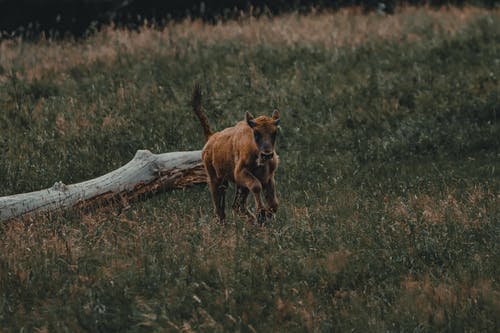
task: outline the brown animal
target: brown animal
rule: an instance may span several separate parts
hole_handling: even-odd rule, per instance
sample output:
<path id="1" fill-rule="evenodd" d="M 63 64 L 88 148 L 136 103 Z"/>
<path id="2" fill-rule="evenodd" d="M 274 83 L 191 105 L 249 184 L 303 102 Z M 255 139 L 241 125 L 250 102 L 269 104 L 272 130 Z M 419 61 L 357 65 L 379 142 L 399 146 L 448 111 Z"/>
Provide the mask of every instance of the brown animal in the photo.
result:
<path id="1" fill-rule="evenodd" d="M 275 151 L 275 143 L 280 121 L 278 110 L 273 110 L 272 117 L 262 116 L 255 118 L 247 111 L 244 120 L 237 123 L 234 127 L 230 127 L 218 132 L 212 132 L 208 121 L 201 108 L 201 89 L 197 84 L 193 90 L 192 103 L 193 109 L 201 123 L 206 140 L 202 153 L 202 158 L 208 177 L 208 182 L 212 197 L 216 220 L 225 223 L 225 195 L 229 181 L 234 182 L 237 188 L 233 208 L 240 217 L 244 217 L 249 221 L 262 223 L 276 212 L 278 205 L 276 194 L 274 177 L 278 164 L 278 156 Z M 246 208 L 246 201 L 250 191 L 254 195 L 257 218 Z M 260 192 L 264 194 L 266 205 L 262 201 Z"/>

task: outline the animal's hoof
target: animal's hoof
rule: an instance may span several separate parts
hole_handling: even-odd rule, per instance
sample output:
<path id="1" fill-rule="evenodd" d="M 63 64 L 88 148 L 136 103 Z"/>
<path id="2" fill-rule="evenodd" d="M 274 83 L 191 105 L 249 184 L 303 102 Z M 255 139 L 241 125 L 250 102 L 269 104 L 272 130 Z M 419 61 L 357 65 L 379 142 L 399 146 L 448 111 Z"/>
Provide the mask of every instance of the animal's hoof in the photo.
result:
<path id="1" fill-rule="evenodd" d="M 249 214 L 245 216 L 246 221 L 252 224 L 256 224 L 257 220 L 256 216 L 254 214 L 250 213 Z"/>
<path id="2" fill-rule="evenodd" d="M 238 207 L 233 207 L 235 213 L 239 218 L 244 219 L 249 223 L 254 224 L 257 222 L 257 217 L 246 208 Z"/>
<path id="3" fill-rule="evenodd" d="M 268 206 L 268 211 L 274 214 L 275 213 L 276 213 L 278 208 L 278 204 L 277 200 L 273 200 L 275 201 L 270 202 Z"/>
<path id="4" fill-rule="evenodd" d="M 224 218 L 218 217 L 220 216 L 215 216 L 214 218 L 214 222 L 217 224 L 225 225 L 226 223 L 226 219 Z"/>
<path id="5" fill-rule="evenodd" d="M 266 210 L 265 213 L 267 219 L 274 219 L 276 215 L 275 216 L 275 211 L 271 210 Z"/>
<path id="6" fill-rule="evenodd" d="M 257 216 L 257 220 L 260 225 L 263 225 L 265 222 L 267 217 L 266 216 L 267 214 L 265 210 L 262 210 L 258 212 Z"/>

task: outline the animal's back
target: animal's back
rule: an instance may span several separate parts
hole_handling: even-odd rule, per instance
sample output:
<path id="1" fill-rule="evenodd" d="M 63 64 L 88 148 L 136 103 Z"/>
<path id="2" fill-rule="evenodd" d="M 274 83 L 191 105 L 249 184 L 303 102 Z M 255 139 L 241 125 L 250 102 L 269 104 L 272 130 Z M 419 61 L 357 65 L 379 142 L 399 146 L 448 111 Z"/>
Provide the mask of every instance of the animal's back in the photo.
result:
<path id="1" fill-rule="evenodd" d="M 216 172 L 218 177 L 234 181 L 234 172 L 236 165 L 241 162 L 241 158 L 257 156 L 258 150 L 253 141 L 253 131 L 243 120 L 234 126 L 225 129 L 219 132 L 214 132 L 205 145 L 202 152 L 205 163 L 210 165 Z"/>

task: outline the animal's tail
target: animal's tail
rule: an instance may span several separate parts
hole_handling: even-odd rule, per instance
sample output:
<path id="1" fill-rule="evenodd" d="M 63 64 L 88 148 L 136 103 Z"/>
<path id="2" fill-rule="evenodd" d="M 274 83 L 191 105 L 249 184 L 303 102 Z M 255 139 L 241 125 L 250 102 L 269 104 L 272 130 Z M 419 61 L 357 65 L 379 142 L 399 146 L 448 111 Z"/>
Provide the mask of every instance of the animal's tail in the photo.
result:
<path id="1" fill-rule="evenodd" d="M 199 83 L 195 84 L 192 96 L 192 104 L 193 110 L 196 115 L 200 121 L 204 134 L 206 140 L 206 142 L 209 138 L 213 133 L 208 122 L 208 120 L 202 110 L 201 103 L 202 97 L 201 88 L 199 84 L 197 84 Z"/>

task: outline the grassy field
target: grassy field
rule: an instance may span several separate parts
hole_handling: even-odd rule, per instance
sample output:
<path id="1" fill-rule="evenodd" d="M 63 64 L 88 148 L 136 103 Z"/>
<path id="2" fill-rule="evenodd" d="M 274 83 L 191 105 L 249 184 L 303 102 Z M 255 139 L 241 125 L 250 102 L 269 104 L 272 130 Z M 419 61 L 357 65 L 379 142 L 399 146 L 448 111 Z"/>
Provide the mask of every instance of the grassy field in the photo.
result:
<path id="1" fill-rule="evenodd" d="M 214 128 L 221 129 L 243 119 L 245 111 L 269 115 L 274 107 L 281 109 L 282 129 L 278 145 L 281 162 L 277 177 L 280 206 L 276 219 L 264 227 L 254 227 L 231 215 L 227 226 L 214 225 L 207 186 L 197 186 L 166 193 L 136 204 L 124 212 L 106 209 L 84 214 L 76 210 L 0 223 L 0 331 L 11 332 L 223 332 L 496 332 L 500 325 L 500 12 L 472 8 L 432 10 L 427 8 L 401 8 L 393 16 L 365 15 L 354 9 L 300 16 L 292 14 L 271 19 L 244 18 L 213 26 L 189 20 L 158 29 L 145 28 L 138 32 L 108 29 L 80 40 L 26 42 L 21 40 L 0 41 L 0 196 L 50 187 L 57 180 L 68 184 L 96 177 L 127 163 L 139 148 L 157 153 L 202 148 L 203 133 L 188 104 L 193 83 L 199 81 L 205 93 L 205 109 Z"/>

